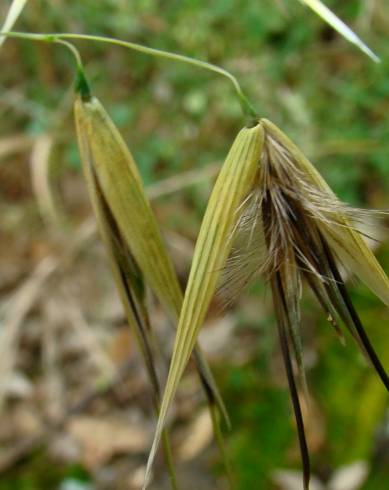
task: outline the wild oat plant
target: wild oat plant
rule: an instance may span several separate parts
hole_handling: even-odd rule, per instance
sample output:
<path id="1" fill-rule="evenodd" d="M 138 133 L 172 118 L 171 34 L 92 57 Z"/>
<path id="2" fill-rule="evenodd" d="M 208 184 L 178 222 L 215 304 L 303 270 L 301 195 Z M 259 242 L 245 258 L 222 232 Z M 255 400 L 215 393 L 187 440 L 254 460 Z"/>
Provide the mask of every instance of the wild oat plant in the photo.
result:
<path id="1" fill-rule="evenodd" d="M 297 428 L 303 466 L 304 490 L 309 489 L 310 465 L 300 400 L 301 392 L 308 399 L 304 368 L 300 328 L 300 303 L 303 281 L 308 285 L 337 335 L 343 340 L 343 326 L 347 329 L 388 390 L 389 379 L 369 340 L 346 289 L 344 272 L 355 274 L 389 307 L 389 280 L 367 245 L 360 227 L 372 212 L 352 208 L 338 199 L 314 167 L 294 143 L 274 124 L 258 116 L 233 75 L 220 67 L 178 54 L 162 51 L 122 40 L 82 34 L 40 34 L 9 32 L 27 1 L 13 1 L 4 25 L 1 42 L 8 36 L 36 41 L 61 43 L 71 50 L 76 59 L 77 71 L 75 110 L 76 129 L 84 174 L 100 233 L 129 325 L 136 336 L 153 390 L 153 403 L 158 421 L 145 475 L 144 490 L 150 481 L 153 462 L 161 439 L 172 488 L 179 489 L 166 424 L 167 415 L 185 368 L 193 351 L 201 382 L 206 395 L 220 452 L 229 475 L 220 422 L 223 418 L 228 425 L 228 416 L 213 376 L 196 342 L 212 299 L 218 291 L 226 301 L 233 301 L 257 274 L 263 277 L 272 294 L 278 332 Z M 232 82 L 247 122 L 234 141 L 213 188 L 198 236 L 186 289 L 183 294 L 144 188 L 136 163 L 119 132 L 99 101 L 92 95 L 78 51 L 69 42 L 72 38 L 114 44 L 155 56 L 190 64 L 226 77 Z M 155 354 L 158 348 L 150 323 L 145 292 L 147 287 L 153 291 L 177 330 L 167 381 L 163 391 L 157 372 Z M 319 1 L 301 0 L 327 22 L 376 61 L 377 57 L 347 26 Z"/>

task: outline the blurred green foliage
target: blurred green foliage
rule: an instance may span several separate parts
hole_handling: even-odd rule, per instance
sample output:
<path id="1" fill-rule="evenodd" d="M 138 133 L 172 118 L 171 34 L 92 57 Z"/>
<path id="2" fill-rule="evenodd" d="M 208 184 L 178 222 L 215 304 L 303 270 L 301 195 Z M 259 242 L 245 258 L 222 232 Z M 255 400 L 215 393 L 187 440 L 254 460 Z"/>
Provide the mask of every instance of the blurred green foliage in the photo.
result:
<path id="1" fill-rule="evenodd" d="M 90 477 L 82 466 L 76 465 L 63 466 L 48 464 L 46 451 L 38 451 L 30 455 L 27 461 L 23 462 L 9 473 L 11 474 L 6 478 L 2 478 L 0 482 L 0 490 L 30 490 L 51 489 L 58 488 L 58 483 L 67 479 L 71 479 L 81 483 L 88 482 Z"/>
<path id="2" fill-rule="evenodd" d="M 215 0 L 208 2 L 197 0 L 108 0 L 58 1 L 37 0 L 29 5 L 17 25 L 17 29 L 35 32 L 61 31 L 108 35 L 190 55 L 221 65 L 236 75 L 261 115 L 272 120 L 291 136 L 315 163 L 339 196 L 350 203 L 368 207 L 386 207 L 389 188 L 389 44 L 387 40 L 389 13 L 385 0 L 376 0 L 374 13 L 369 17 L 367 1 L 325 2 L 354 27 L 383 60 L 376 65 L 337 35 L 296 0 Z M 117 47 L 87 42 L 78 42 L 94 92 L 104 103 L 123 133 L 137 159 L 147 184 L 186 170 L 200 168 L 223 159 L 234 136 L 244 122 L 233 89 L 225 79 L 192 67 L 155 59 Z M 373 466 L 366 490 L 385 489 L 389 477 L 380 458 L 374 458 L 374 438 L 379 424 L 383 424 L 387 398 L 384 389 L 358 353 L 350 338 L 346 348 L 339 345 L 316 306 L 308 298 L 304 318 L 307 344 L 313 346 L 317 359 L 309 373 L 309 382 L 326 430 L 325 440 L 313 455 L 313 471 L 325 476 L 330 470 L 358 459 L 368 459 Z M 231 412 L 234 427 L 229 443 L 239 489 L 270 488 L 269 475 L 276 468 L 300 465 L 285 387 L 274 381 L 268 360 L 276 350 L 274 318 L 268 314 L 255 325 L 241 326 L 255 332 L 257 347 L 255 357 L 243 366 L 229 365 L 227 358 L 218 369 L 224 394 Z M 61 165 L 69 171 L 78 171 L 78 157 L 73 134 L 70 105 L 73 61 L 62 47 L 8 40 L 1 55 L 5 69 L 1 75 L 1 91 L 14 97 L 3 112 L 0 122 L 0 133 L 7 134 L 16 130 L 36 134 L 48 130 L 58 132 L 62 150 Z M 210 186 L 205 184 L 161 201 L 163 224 L 193 239 L 196 235 Z M 387 310 L 361 286 L 353 290 L 355 301 L 378 352 L 388 368 L 389 348 Z M 389 271 L 389 252 L 387 247 L 381 250 L 382 263 Z M 12 488 L 46 488 L 43 480 L 34 486 L 21 484 Z"/>

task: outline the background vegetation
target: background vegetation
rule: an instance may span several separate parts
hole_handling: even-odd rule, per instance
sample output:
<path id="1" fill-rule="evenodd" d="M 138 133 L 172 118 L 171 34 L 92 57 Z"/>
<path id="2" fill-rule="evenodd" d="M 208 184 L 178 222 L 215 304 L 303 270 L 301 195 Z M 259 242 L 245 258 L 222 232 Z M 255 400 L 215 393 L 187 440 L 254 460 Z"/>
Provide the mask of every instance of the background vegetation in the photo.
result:
<path id="1" fill-rule="evenodd" d="M 140 371 L 136 351 L 126 329 L 99 241 L 87 228 L 90 210 L 84 190 L 72 119 L 73 61 L 62 47 L 9 39 L 1 50 L 0 101 L 0 294 L 0 311 L 4 343 L 0 372 L 5 398 L 1 419 L 0 490 L 137 488 L 150 441 L 153 422 L 147 383 Z M 16 29 L 34 32 L 74 32 L 112 36 L 190 55 L 224 66 L 235 74 L 262 115 L 272 120 L 299 144 L 343 200 L 360 207 L 388 208 L 389 174 L 389 76 L 389 9 L 385 0 L 326 1 L 363 37 L 383 61 L 375 65 L 294 0 L 144 0 L 56 1 L 31 0 L 19 21 Z M 154 59 L 116 47 L 82 41 L 78 43 L 94 93 L 101 99 L 124 135 L 140 167 L 143 178 L 160 196 L 153 203 L 184 285 L 193 247 L 215 172 L 243 121 L 231 84 L 222 78 L 184 65 Z M 293 489 L 292 474 L 279 471 L 299 467 L 299 454 L 277 342 L 274 317 L 265 284 L 259 283 L 224 313 L 216 300 L 202 338 L 232 417 L 233 431 L 226 436 L 238 489 Z M 314 473 L 326 488 L 384 490 L 389 480 L 388 396 L 349 338 L 345 348 L 340 345 L 311 297 L 304 297 L 304 341 L 312 404 L 306 415 Z M 174 419 L 173 439 L 185 488 L 225 488 L 215 450 L 209 443 L 209 432 L 196 379 L 191 370 L 182 387 Z M 352 284 L 353 298 L 382 361 L 389 369 L 388 311 L 360 284 Z M 374 245 L 385 270 L 389 272 L 389 250 L 386 230 L 371 223 L 368 231 L 382 241 Z M 348 472 L 348 486 L 334 487 L 334 472 L 356 461 L 364 462 Z M 55 214 L 46 200 L 44 169 L 48 169 L 56 198 Z M 125 428 L 138 431 L 126 433 L 127 438 L 140 444 L 112 446 L 112 440 Z M 163 464 L 157 467 L 155 488 L 166 488 Z M 156 306 L 153 320 L 159 332 L 164 332 L 165 320 Z M 44 270 L 45 260 L 53 260 L 54 271 Z M 8 2 L 0 4 L 0 18 L 4 18 Z M 125 365 L 124 374 L 119 381 L 114 373 Z M 103 431 L 102 442 L 94 439 L 98 430 Z"/>

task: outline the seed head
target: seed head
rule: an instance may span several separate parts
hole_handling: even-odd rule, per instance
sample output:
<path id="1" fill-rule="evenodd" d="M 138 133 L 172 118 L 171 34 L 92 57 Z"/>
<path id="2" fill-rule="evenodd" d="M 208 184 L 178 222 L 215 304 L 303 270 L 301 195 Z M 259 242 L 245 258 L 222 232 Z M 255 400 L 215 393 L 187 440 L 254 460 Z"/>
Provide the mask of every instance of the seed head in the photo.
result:
<path id="1" fill-rule="evenodd" d="M 243 130 L 233 146 L 213 190 L 200 230 L 178 326 L 177 336 L 153 447 L 149 460 L 149 470 L 168 409 L 219 280 L 221 293 L 230 301 L 255 275 L 262 274 L 271 288 L 279 335 L 296 421 L 304 470 L 304 489 L 309 487 L 310 464 L 298 391 L 295 376 L 295 365 L 302 388 L 306 388 L 300 330 L 300 301 L 303 280 L 308 284 L 338 335 L 343 336 L 341 325 L 344 324 L 376 370 L 385 386 L 389 390 L 388 377 L 370 343 L 351 301 L 339 270 L 339 265 L 356 274 L 385 303 L 389 306 L 389 280 L 369 248 L 359 228 L 370 212 L 354 209 L 340 201 L 334 194 L 315 168 L 285 134 L 269 121 L 262 118 L 254 128 Z"/>
<path id="2" fill-rule="evenodd" d="M 269 121 L 261 120 L 265 135 L 261 165 L 250 194 L 244 202 L 237 226 L 232 232 L 231 237 L 234 243 L 222 276 L 221 293 L 231 300 L 256 274 L 262 274 L 271 288 L 279 335 L 298 431 L 304 470 L 304 485 L 307 489 L 309 484 L 310 465 L 302 415 L 294 371 L 295 364 L 303 390 L 306 389 L 300 330 L 300 301 L 303 279 L 308 284 L 338 335 L 343 338 L 341 323 L 345 325 L 364 353 L 389 391 L 389 379 L 368 338 L 349 296 L 343 279 L 339 271 L 339 266 L 358 276 L 385 304 L 389 305 L 389 280 L 366 243 L 360 228 L 365 219 L 374 212 L 353 208 L 341 202 L 334 194 L 315 168 L 285 134 Z"/>

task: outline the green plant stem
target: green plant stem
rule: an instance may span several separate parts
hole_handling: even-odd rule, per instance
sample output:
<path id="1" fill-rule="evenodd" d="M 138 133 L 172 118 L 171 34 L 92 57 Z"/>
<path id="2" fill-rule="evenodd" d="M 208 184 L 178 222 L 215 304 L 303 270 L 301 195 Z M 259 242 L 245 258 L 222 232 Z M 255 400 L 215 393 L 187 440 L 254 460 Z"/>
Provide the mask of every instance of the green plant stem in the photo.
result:
<path id="1" fill-rule="evenodd" d="M 58 39 L 53 42 L 61 44 L 67 47 L 71 51 L 75 58 L 77 66 L 76 84 L 76 92 L 80 94 L 83 100 L 89 100 L 91 97 L 91 93 L 90 89 L 85 73 L 81 56 L 79 52 L 74 45 L 62 39 Z"/>
<path id="2" fill-rule="evenodd" d="M 36 34 L 31 33 L 11 32 L 4 32 L 0 31 L 0 38 L 3 36 L 47 42 L 52 42 L 63 45 L 72 53 L 75 59 L 77 68 L 76 81 L 76 90 L 81 96 L 84 100 L 90 98 L 91 94 L 88 82 L 87 81 L 80 53 L 74 45 L 70 43 L 63 39 L 58 38 L 57 36 Z"/>
<path id="3" fill-rule="evenodd" d="M 228 71 L 216 65 L 180 54 L 170 52 L 148 47 L 143 45 L 118 39 L 103 36 L 82 34 L 62 33 L 45 34 L 16 32 L 0 32 L 0 36 L 3 35 L 9 37 L 19 38 L 47 42 L 59 42 L 67 39 L 78 40 L 84 40 L 107 43 L 116 45 L 137 51 L 152 56 L 185 63 L 214 72 L 227 78 L 232 82 L 244 114 L 251 121 L 258 118 L 258 114 L 253 107 L 244 94 L 242 89 L 237 79 Z"/>

